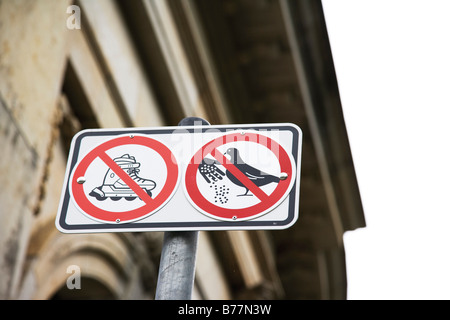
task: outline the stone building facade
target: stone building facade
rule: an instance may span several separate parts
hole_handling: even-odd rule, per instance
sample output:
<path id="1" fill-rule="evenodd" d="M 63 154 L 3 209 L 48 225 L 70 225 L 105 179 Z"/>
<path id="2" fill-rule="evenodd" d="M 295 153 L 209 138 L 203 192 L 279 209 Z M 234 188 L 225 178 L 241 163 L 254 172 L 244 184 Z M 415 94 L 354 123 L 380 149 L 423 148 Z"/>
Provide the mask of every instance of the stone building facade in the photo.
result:
<path id="1" fill-rule="evenodd" d="M 88 128 L 146 127 L 175 125 L 185 116 L 197 116 L 207 119 L 211 124 L 293 122 L 302 128 L 304 135 L 301 187 L 300 218 L 294 227 L 283 231 L 200 232 L 194 293 L 195 299 L 346 299 L 345 254 L 341 237 L 345 231 L 364 226 L 364 217 L 342 113 L 322 9 L 319 1 L 263 0 L 95 0 L 12 0 L 0 2 L 0 183 L 0 299 L 154 299 L 163 233 L 158 232 L 66 235 L 56 230 L 54 223 L 61 192 L 70 142 L 75 132 Z M 81 288 L 70 286 L 74 274 L 81 275 Z"/>

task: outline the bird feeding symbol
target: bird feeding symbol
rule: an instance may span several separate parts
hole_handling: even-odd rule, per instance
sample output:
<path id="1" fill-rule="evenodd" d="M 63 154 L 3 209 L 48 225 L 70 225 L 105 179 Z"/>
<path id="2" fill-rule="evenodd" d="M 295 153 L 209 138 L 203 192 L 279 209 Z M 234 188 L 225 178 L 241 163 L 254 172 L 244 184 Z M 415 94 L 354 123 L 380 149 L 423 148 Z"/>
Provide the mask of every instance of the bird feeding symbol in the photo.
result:
<path id="1" fill-rule="evenodd" d="M 198 150 L 187 167 L 185 177 L 185 191 L 189 200 L 200 211 L 208 216 L 222 220 L 240 221 L 256 218 L 269 212 L 281 203 L 289 193 L 295 180 L 295 165 L 292 156 L 288 154 L 284 148 L 273 139 L 261 134 L 250 131 L 227 134 L 211 141 Z"/>
<path id="2" fill-rule="evenodd" d="M 283 178 L 287 178 L 287 176 L 278 177 L 267 173 L 252 166 L 247 163 L 241 158 L 239 150 L 236 148 L 228 148 L 224 155 L 229 155 L 229 160 L 234 166 L 257 186 L 260 187 L 272 183 L 278 183 Z M 237 195 L 237 197 L 244 196 L 254 196 L 249 191 L 250 189 L 229 170 L 225 170 L 225 174 L 221 169 L 217 167 L 217 165 L 224 166 L 221 162 L 213 159 L 205 158 L 199 166 L 198 170 L 207 183 L 211 183 L 210 188 L 220 180 L 223 180 L 223 176 L 229 179 L 230 182 L 237 186 L 245 188 L 245 193 Z M 215 198 L 219 198 L 221 203 L 226 203 L 229 199 L 224 195 L 229 194 L 230 188 L 223 185 L 218 189 L 217 185 L 213 188 L 216 190 L 216 194 Z"/>

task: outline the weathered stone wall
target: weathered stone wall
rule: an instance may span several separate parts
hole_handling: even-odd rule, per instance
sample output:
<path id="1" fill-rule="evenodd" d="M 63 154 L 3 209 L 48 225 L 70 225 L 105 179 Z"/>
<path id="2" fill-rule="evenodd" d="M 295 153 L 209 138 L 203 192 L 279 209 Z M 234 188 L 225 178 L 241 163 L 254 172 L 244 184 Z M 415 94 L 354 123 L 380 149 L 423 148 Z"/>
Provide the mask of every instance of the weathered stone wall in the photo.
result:
<path id="1" fill-rule="evenodd" d="M 0 1 L 0 180 L 2 191 L 0 195 L 0 287 L 0 298 L 10 298 L 14 296 L 27 244 L 31 225 L 34 215 L 38 213 L 42 190 L 40 186 L 44 175 L 45 163 L 48 158 L 48 147 L 51 137 L 52 124 L 56 108 L 56 103 L 60 90 L 61 80 L 65 63 L 65 38 L 68 1 L 55 1 L 49 0 L 35 1 L 24 0 L 20 1 Z"/>

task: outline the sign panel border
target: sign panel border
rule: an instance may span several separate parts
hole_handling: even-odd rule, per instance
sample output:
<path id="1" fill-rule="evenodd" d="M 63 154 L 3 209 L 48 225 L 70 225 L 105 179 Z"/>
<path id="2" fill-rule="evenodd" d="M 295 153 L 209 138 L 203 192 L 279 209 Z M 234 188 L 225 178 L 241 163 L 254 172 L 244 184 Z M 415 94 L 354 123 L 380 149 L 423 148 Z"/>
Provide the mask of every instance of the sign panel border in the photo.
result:
<path id="1" fill-rule="evenodd" d="M 90 233 L 113 232 L 134 232 L 157 231 L 191 231 L 214 230 L 267 230 L 286 229 L 296 222 L 298 216 L 299 190 L 301 167 L 300 169 L 302 131 L 297 125 L 290 123 L 272 123 L 270 124 L 248 124 L 226 125 L 196 126 L 181 126 L 142 128 L 88 129 L 81 131 L 75 135 L 72 141 L 69 153 L 66 172 L 55 224 L 58 230 L 64 233 Z M 230 131 L 239 129 L 252 130 L 271 130 L 290 131 L 292 135 L 292 149 L 291 153 L 296 165 L 296 177 L 293 185 L 285 200 L 289 202 L 287 218 L 283 221 L 254 220 L 236 221 L 216 221 L 218 220 L 191 222 L 140 222 L 113 224 L 107 223 L 77 224 L 66 224 L 67 213 L 70 201 L 69 180 L 77 164 L 80 160 L 80 146 L 84 138 L 93 136 L 116 138 L 127 134 L 134 135 L 176 134 L 201 133 L 211 130 L 226 133 Z M 185 170 L 180 170 L 181 176 Z M 185 179 L 182 175 L 180 182 Z"/>

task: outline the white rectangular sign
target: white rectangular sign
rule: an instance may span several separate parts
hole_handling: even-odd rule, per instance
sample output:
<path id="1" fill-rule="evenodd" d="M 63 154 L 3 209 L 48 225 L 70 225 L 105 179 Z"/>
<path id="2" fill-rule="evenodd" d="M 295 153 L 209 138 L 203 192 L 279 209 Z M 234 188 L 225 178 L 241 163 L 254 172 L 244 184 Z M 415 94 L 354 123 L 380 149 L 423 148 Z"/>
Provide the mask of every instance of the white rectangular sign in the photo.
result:
<path id="1" fill-rule="evenodd" d="M 298 126 L 288 123 L 275 124 L 261 124 L 163 127 L 155 128 L 96 129 L 80 131 L 72 140 L 56 223 L 58 229 L 65 233 L 210 230 L 247 230 L 284 229 L 294 224 L 298 217 L 302 131 Z"/>

